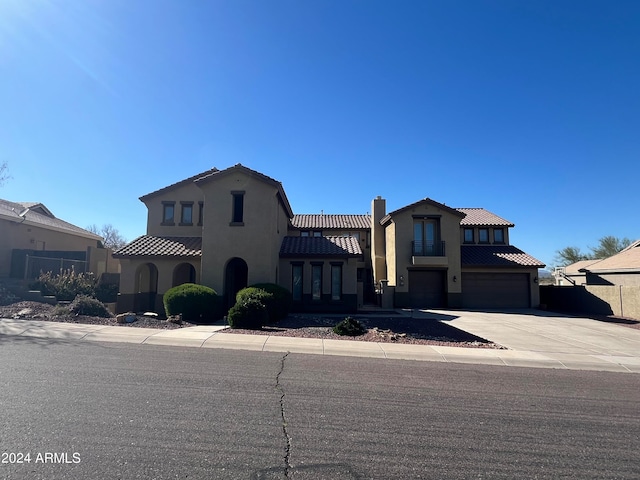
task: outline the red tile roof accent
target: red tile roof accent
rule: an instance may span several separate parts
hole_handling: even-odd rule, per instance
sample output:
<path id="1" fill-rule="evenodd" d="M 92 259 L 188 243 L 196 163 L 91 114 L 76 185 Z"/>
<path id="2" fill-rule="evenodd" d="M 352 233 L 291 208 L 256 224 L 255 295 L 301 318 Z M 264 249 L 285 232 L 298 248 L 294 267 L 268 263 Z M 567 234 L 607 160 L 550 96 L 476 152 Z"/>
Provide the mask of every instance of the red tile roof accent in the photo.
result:
<path id="1" fill-rule="evenodd" d="M 482 208 L 458 208 L 457 210 L 466 215 L 461 221 L 461 226 L 495 226 L 514 227 L 514 224 Z"/>
<path id="2" fill-rule="evenodd" d="M 546 265 L 512 245 L 461 245 L 461 263 L 463 267 L 481 266 L 502 267 L 533 267 L 542 268 Z"/>
<path id="3" fill-rule="evenodd" d="M 202 241 L 201 237 L 180 237 L 158 236 L 144 235 L 137 238 L 123 247 L 114 252 L 114 257 L 146 256 L 161 257 L 197 257 L 201 256 Z"/>
<path id="4" fill-rule="evenodd" d="M 293 227 L 303 229 L 339 229 L 343 230 L 366 229 L 370 229 L 371 225 L 371 218 L 369 215 L 335 214 L 296 214 L 291 221 Z"/>
<path id="5" fill-rule="evenodd" d="M 355 257 L 363 255 L 358 239 L 351 237 L 340 237 L 336 236 L 318 237 L 310 237 L 288 236 L 283 239 L 280 251 L 280 257 L 319 256 L 334 257 L 338 256 Z"/>

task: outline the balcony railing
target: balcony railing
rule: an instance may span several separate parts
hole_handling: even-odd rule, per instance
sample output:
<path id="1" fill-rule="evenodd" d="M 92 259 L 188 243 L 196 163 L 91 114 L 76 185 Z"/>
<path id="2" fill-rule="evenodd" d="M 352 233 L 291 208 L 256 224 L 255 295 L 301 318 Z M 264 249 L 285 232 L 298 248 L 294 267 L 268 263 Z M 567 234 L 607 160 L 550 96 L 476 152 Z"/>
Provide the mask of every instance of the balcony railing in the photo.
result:
<path id="1" fill-rule="evenodd" d="M 412 244 L 412 256 L 446 256 L 445 243 L 444 241 L 433 243 L 428 243 L 413 241 Z"/>

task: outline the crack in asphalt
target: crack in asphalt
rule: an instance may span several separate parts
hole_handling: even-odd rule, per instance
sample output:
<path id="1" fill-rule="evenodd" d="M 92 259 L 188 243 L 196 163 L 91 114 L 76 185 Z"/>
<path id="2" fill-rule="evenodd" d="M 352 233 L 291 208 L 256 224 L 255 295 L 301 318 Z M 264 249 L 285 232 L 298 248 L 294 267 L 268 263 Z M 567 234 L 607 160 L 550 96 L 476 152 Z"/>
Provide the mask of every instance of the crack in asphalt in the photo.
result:
<path id="1" fill-rule="evenodd" d="M 282 423 L 282 430 L 285 441 L 284 470 L 284 477 L 285 479 L 289 478 L 289 474 L 291 469 L 290 459 L 291 453 L 291 437 L 288 431 L 288 426 L 285 411 L 285 393 L 280 381 L 280 377 L 283 372 L 286 358 L 287 358 L 290 352 L 288 352 L 282 357 L 280 369 L 276 377 L 276 389 L 280 394 L 280 411 Z"/>

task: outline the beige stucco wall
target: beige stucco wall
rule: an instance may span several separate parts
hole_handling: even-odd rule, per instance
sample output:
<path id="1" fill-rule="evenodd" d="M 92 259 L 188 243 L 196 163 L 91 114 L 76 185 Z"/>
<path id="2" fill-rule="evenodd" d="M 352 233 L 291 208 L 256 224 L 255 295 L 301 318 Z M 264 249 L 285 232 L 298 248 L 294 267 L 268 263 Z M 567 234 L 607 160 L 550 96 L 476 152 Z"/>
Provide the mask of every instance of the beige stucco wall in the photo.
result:
<path id="1" fill-rule="evenodd" d="M 248 265 L 248 284 L 260 282 L 278 282 L 279 252 L 282 240 L 286 236 L 289 219 L 278 197 L 278 187 L 239 170 L 224 175 L 218 174 L 209 181 L 198 183 L 203 192 L 205 201 L 202 255 L 202 283 L 213 288 L 218 292 L 224 292 L 225 269 L 228 262 L 235 257 L 243 259 Z M 244 191 L 243 226 L 231 225 L 233 202 L 232 191 Z"/>
<path id="2" fill-rule="evenodd" d="M 21 223 L 0 219 L 0 276 L 6 277 L 10 274 L 12 249 L 19 249 L 46 250 L 86 251 L 88 247 L 97 247 L 98 242 L 97 240 L 59 231 L 51 230 L 32 225 L 27 222 Z"/>
<path id="3" fill-rule="evenodd" d="M 193 183 L 189 183 L 151 197 L 145 200 L 145 204 L 148 210 L 147 217 L 147 234 L 159 236 L 184 236 L 197 237 L 202 234 L 202 227 L 198 225 L 199 203 L 204 200 L 203 192 Z M 180 225 L 181 219 L 181 202 L 193 202 L 193 210 L 192 214 L 193 222 L 191 226 L 185 225 Z M 175 202 L 174 209 L 174 225 L 163 225 L 163 202 Z"/>
<path id="4" fill-rule="evenodd" d="M 599 277 L 604 280 L 609 282 L 614 285 L 636 286 L 640 286 L 640 273 L 616 273 L 606 274 L 598 274 Z"/>
<path id="5" fill-rule="evenodd" d="M 608 303 L 614 315 L 640 319 L 640 286 L 636 285 L 589 285 L 584 288 L 593 295 Z"/>
<path id="6" fill-rule="evenodd" d="M 146 279 L 140 282 L 137 276 L 141 274 L 140 267 L 147 264 L 154 264 L 158 272 L 157 293 L 162 294 L 173 286 L 173 276 L 175 268 L 184 263 L 188 263 L 194 267 L 196 272 L 196 283 L 199 283 L 200 277 L 200 264 L 199 259 L 189 258 L 190 259 L 178 258 L 173 259 L 151 258 L 121 258 L 120 261 L 122 271 L 120 278 L 120 292 L 124 294 L 130 294 L 144 292 L 148 291 Z"/>
<path id="7" fill-rule="evenodd" d="M 396 293 L 409 292 L 408 275 L 409 268 L 419 266 L 423 268 L 447 268 L 447 290 L 449 294 L 462 292 L 460 282 L 453 282 L 453 275 L 460 279 L 461 271 L 460 232 L 460 217 L 426 202 L 413 208 L 395 214 L 386 229 L 387 251 L 387 265 L 389 285 L 396 287 Z M 420 257 L 414 266 L 412 260 L 412 249 L 414 222 L 414 215 L 440 216 L 440 232 L 441 240 L 445 242 L 446 260 L 436 257 L 430 262 L 428 257 Z M 404 278 L 404 285 L 400 285 L 399 278 L 402 274 Z"/>

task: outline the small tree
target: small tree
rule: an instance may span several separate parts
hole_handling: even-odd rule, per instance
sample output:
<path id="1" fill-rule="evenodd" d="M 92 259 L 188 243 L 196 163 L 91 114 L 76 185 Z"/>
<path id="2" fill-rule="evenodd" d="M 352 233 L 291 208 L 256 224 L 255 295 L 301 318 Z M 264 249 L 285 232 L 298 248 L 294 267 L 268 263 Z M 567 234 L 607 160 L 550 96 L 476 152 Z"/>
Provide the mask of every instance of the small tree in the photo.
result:
<path id="1" fill-rule="evenodd" d="M 630 239 L 626 238 L 619 239 L 619 238 L 612 236 L 606 236 L 599 239 L 599 244 L 595 247 L 590 247 L 591 251 L 592 251 L 591 258 L 596 259 L 602 259 L 610 257 L 618 253 L 632 243 Z"/>
<path id="2" fill-rule="evenodd" d="M 89 231 L 103 237 L 103 243 L 104 247 L 109 248 L 113 250 L 120 248 L 125 245 L 127 241 L 112 224 L 104 224 L 100 229 L 97 225 L 93 224 L 85 228 Z"/>

